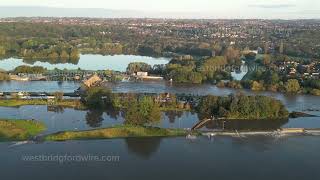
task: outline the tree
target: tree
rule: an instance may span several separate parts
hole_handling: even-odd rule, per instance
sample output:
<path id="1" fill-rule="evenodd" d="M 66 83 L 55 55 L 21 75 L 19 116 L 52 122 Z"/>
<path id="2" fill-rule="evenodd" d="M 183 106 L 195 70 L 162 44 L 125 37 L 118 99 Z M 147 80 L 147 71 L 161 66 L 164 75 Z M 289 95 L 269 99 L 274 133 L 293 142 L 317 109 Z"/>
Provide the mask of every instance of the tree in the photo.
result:
<path id="1" fill-rule="evenodd" d="M 229 64 L 239 64 L 241 63 L 240 59 L 240 55 L 241 55 L 239 50 L 235 49 L 235 48 L 231 46 L 229 47 L 228 47 L 225 53 L 225 56 Z"/>
<path id="2" fill-rule="evenodd" d="M 160 121 L 161 117 L 161 112 L 158 104 L 154 102 L 152 98 L 148 96 L 144 96 L 139 100 L 135 99 L 131 100 L 127 109 L 125 113 L 125 123 L 128 124 L 141 126 L 144 125 L 156 123 Z"/>
<path id="3" fill-rule="evenodd" d="M 282 54 L 284 53 L 284 44 L 283 40 L 281 40 L 279 49 L 279 53 Z"/>
<path id="4" fill-rule="evenodd" d="M 60 53 L 60 58 L 66 60 L 67 58 L 68 60 L 70 56 L 69 55 L 66 51 L 67 50 L 62 50 L 61 55 Z"/>
<path id="5" fill-rule="evenodd" d="M 40 66 L 36 66 L 32 67 L 23 65 L 21 66 L 19 66 L 14 69 L 14 73 L 18 74 L 19 73 L 34 74 L 41 74 L 47 71 L 46 70 L 44 67 Z"/>
<path id="6" fill-rule="evenodd" d="M 78 50 L 79 49 L 73 48 L 71 51 L 70 55 L 70 59 L 74 60 L 78 60 L 80 58 L 80 54 Z"/>
<path id="7" fill-rule="evenodd" d="M 64 93 L 62 92 L 55 92 L 54 95 L 56 100 L 58 101 L 62 101 L 63 99 Z"/>
<path id="8" fill-rule="evenodd" d="M 49 54 L 48 57 L 49 58 L 53 60 L 55 60 L 59 58 L 59 54 L 57 52 L 53 52 Z"/>
<path id="9" fill-rule="evenodd" d="M 197 108 L 199 114 L 199 118 L 203 119 L 206 118 L 211 118 L 212 116 L 219 117 L 239 119 L 250 119 L 254 120 L 261 119 L 271 119 L 284 118 L 288 118 L 288 112 L 285 107 L 281 102 L 270 97 L 262 96 L 247 96 L 240 94 L 238 95 L 231 95 L 227 97 L 218 97 L 209 95 L 202 98 Z"/>
<path id="10" fill-rule="evenodd" d="M 263 84 L 256 81 L 253 81 L 252 85 L 251 90 L 256 91 L 260 91 L 264 90 L 264 88 Z"/>
<path id="11" fill-rule="evenodd" d="M 263 64 L 266 65 L 270 65 L 271 61 L 271 59 L 270 55 L 265 54 L 263 57 Z"/>
<path id="12" fill-rule="evenodd" d="M 312 89 L 310 93 L 313 95 L 318 96 L 320 96 L 320 89 Z"/>
<path id="13" fill-rule="evenodd" d="M 129 106 L 125 112 L 125 124 L 135 125 L 138 126 L 146 124 L 143 118 L 140 114 L 139 112 L 139 108 L 137 100 L 132 100 L 130 103 L 130 108 Z"/>
<path id="14" fill-rule="evenodd" d="M 108 105 L 105 103 L 111 102 L 111 90 L 101 87 L 92 87 L 88 89 L 87 89 L 86 93 L 82 98 L 85 102 L 85 103 L 88 107 L 95 108 L 102 108 L 106 105 Z"/>
<path id="15" fill-rule="evenodd" d="M 149 72 L 153 69 L 152 68 L 149 64 L 141 62 L 132 62 L 134 63 L 130 63 L 127 68 L 127 73 L 132 74 L 138 72 Z"/>
<path id="16" fill-rule="evenodd" d="M 293 79 L 291 79 L 287 81 L 285 88 L 286 88 L 286 92 L 291 93 L 297 93 L 299 92 L 301 88 L 300 89 L 300 85 L 298 81 L 299 80 Z"/>
<path id="17" fill-rule="evenodd" d="M 0 46 L 0 56 L 2 56 L 6 54 L 6 48 L 5 50 L 4 46 Z"/>
<path id="18" fill-rule="evenodd" d="M 269 48 L 269 43 L 267 41 L 264 46 L 264 53 L 267 54 L 268 54 Z"/>

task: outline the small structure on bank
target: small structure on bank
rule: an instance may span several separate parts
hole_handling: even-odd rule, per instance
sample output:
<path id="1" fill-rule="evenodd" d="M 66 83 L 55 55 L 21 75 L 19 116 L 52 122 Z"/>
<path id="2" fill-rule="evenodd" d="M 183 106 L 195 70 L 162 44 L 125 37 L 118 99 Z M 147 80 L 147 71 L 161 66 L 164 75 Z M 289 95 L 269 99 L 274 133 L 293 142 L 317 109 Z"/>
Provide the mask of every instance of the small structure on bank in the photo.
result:
<path id="1" fill-rule="evenodd" d="M 151 76 L 147 73 L 149 72 L 137 72 L 132 75 L 138 80 L 163 80 L 163 77 L 153 76 Z"/>
<path id="2" fill-rule="evenodd" d="M 101 84 L 102 80 L 97 74 L 95 74 L 91 76 L 90 77 L 82 83 L 88 88 L 95 87 L 95 86 L 99 86 Z"/>

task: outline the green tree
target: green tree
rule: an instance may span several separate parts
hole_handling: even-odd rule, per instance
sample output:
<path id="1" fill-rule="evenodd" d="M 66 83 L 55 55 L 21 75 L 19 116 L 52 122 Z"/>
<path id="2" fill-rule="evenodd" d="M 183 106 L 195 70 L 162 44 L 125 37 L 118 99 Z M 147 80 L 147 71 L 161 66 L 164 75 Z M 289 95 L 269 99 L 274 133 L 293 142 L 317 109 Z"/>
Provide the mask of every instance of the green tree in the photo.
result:
<path id="1" fill-rule="evenodd" d="M 78 50 L 79 49 L 73 48 L 71 51 L 70 55 L 70 59 L 75 60 L 81 59 L 80 58 L 80 54 Z"/>
<path id="2" fill-rule="evenodd" d="M 60 53 L 60 58 L 66 60 L 67 58 L 68 60 L 70 56 L 69 55 L 66 51 L 67 50 L 62 50 L 61 55 Z"/>
<path id="3" fill-rule="evenodd" d="M 127 73 L 132 74 L 138 72 L 149 72 L 153 69 L 152 68 L 149 64 L 141 62 L 132 62 L 134 63 L 130 63 L 127 68 Z"/>
<path id="4" fill-rule="evenodd" d="M 4 46 L 0 46 L 0 56 L 4 56 L 6 54 L 6 50 Z"/>
<path id="5" fill-rule="evenodd" d="M 253 81 L 251 88 L 251 90 L 256 91 L 260 91 L 264 90 L 264 88 L 263 84 L 256 81 Z"/>
<path id="6" fill-rule="evenodd" d="M 55 92 L 54 95 L 56 100 L 58 101 L 62 101 L 63 99 L 64 93 L 62 92 Z"/>
<path id="7" fill-rule="evenodd" d="M 49 54 L 48 57 L 49 58 L 53 60 L 59 59 L 59 54 L 55 52 L 53 52 Z"/>
<path id="8" fill-rule="evenodd" d="M 300 87 L 299 81 L 295 79 L 291 79 L 287 81 L 285 88 L 286 88 L 286 92 L 291 93 L 297 93 L 299 92 L 301 88 Z"/>
<path id="9" fill-rule="evenodd" d="M 0 72 L 0 81 L 5 81 L 10 80 L 10 78 L 8 74 Z"/>
<path id="10" fill-rule="evenodd" d="M 161 118 L 161 112 L 158 104 L 154 102 L 152 98 L 148 96 L 144 96 L 139 100 L 135 99 L 131 100 L 127 109 L 125 113 L 125 123 L 127 124 L 136 125 L 140 125 L 138 126 L 153 124 L 159 122 Z"/>
<path id="11" fill-rule="evenodd" d="M 266 53 L 263 57 L 263 64 L 266 65 L 270 65 L 271 61 L 271 56 L 267 54 Z"/>
<path id="12" fill-rule="evenodd" d="M 229 47 L 228 47 L 225 53 L 225 56 L 229 64 L 241 64 L 240 55 L 241 57 L 240 51 L 231 46 Z"/>
<path id="13" fill-rule="evenodd" d="M 101 87 L 94 87 L 87 89 L 86 93 L 82 98 L 87 106 L 93 108 L 101 108 L 105 107 L 108 103 L 109 101 L 110 103 L 112 99 L 111 90 Z"/>

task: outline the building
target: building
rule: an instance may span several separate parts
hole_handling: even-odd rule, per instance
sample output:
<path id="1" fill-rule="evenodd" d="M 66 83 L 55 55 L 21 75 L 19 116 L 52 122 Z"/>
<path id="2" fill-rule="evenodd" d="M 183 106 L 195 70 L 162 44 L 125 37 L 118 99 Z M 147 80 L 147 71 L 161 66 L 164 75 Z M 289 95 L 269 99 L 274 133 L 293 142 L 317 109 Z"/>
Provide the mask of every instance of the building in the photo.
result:
<path id="1" fill-rule="evenodd" d="M 148 76 L 148 72 L 137 72 L 136 75 L 140 77 L 147 77 Z"/>
<path id="2" fill-rule="evenodd" d="M 88 79 L 83 82 L 84 85 L 89 88 L 91 87 L 98 86 L 102 81 L 102 79 L 96 74 L 93 75 L 88 78 Z"/>

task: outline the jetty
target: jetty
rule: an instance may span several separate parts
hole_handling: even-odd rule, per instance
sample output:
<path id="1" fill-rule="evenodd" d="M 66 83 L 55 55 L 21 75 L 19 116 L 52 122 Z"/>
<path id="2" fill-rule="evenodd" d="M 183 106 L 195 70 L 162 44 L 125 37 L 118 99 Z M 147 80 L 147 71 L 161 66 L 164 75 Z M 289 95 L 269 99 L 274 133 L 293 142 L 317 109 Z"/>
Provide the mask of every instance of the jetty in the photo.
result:
<path id="1" fill-rule="evenodd" d="M 192 130 L 196 130 L 201 128 L 210 121 L 213 121 L 214 119 L 215 118 L 211 119 L 205 119 L 201 121 L 200 121 L 194 125 L 191 129 Z"/>

